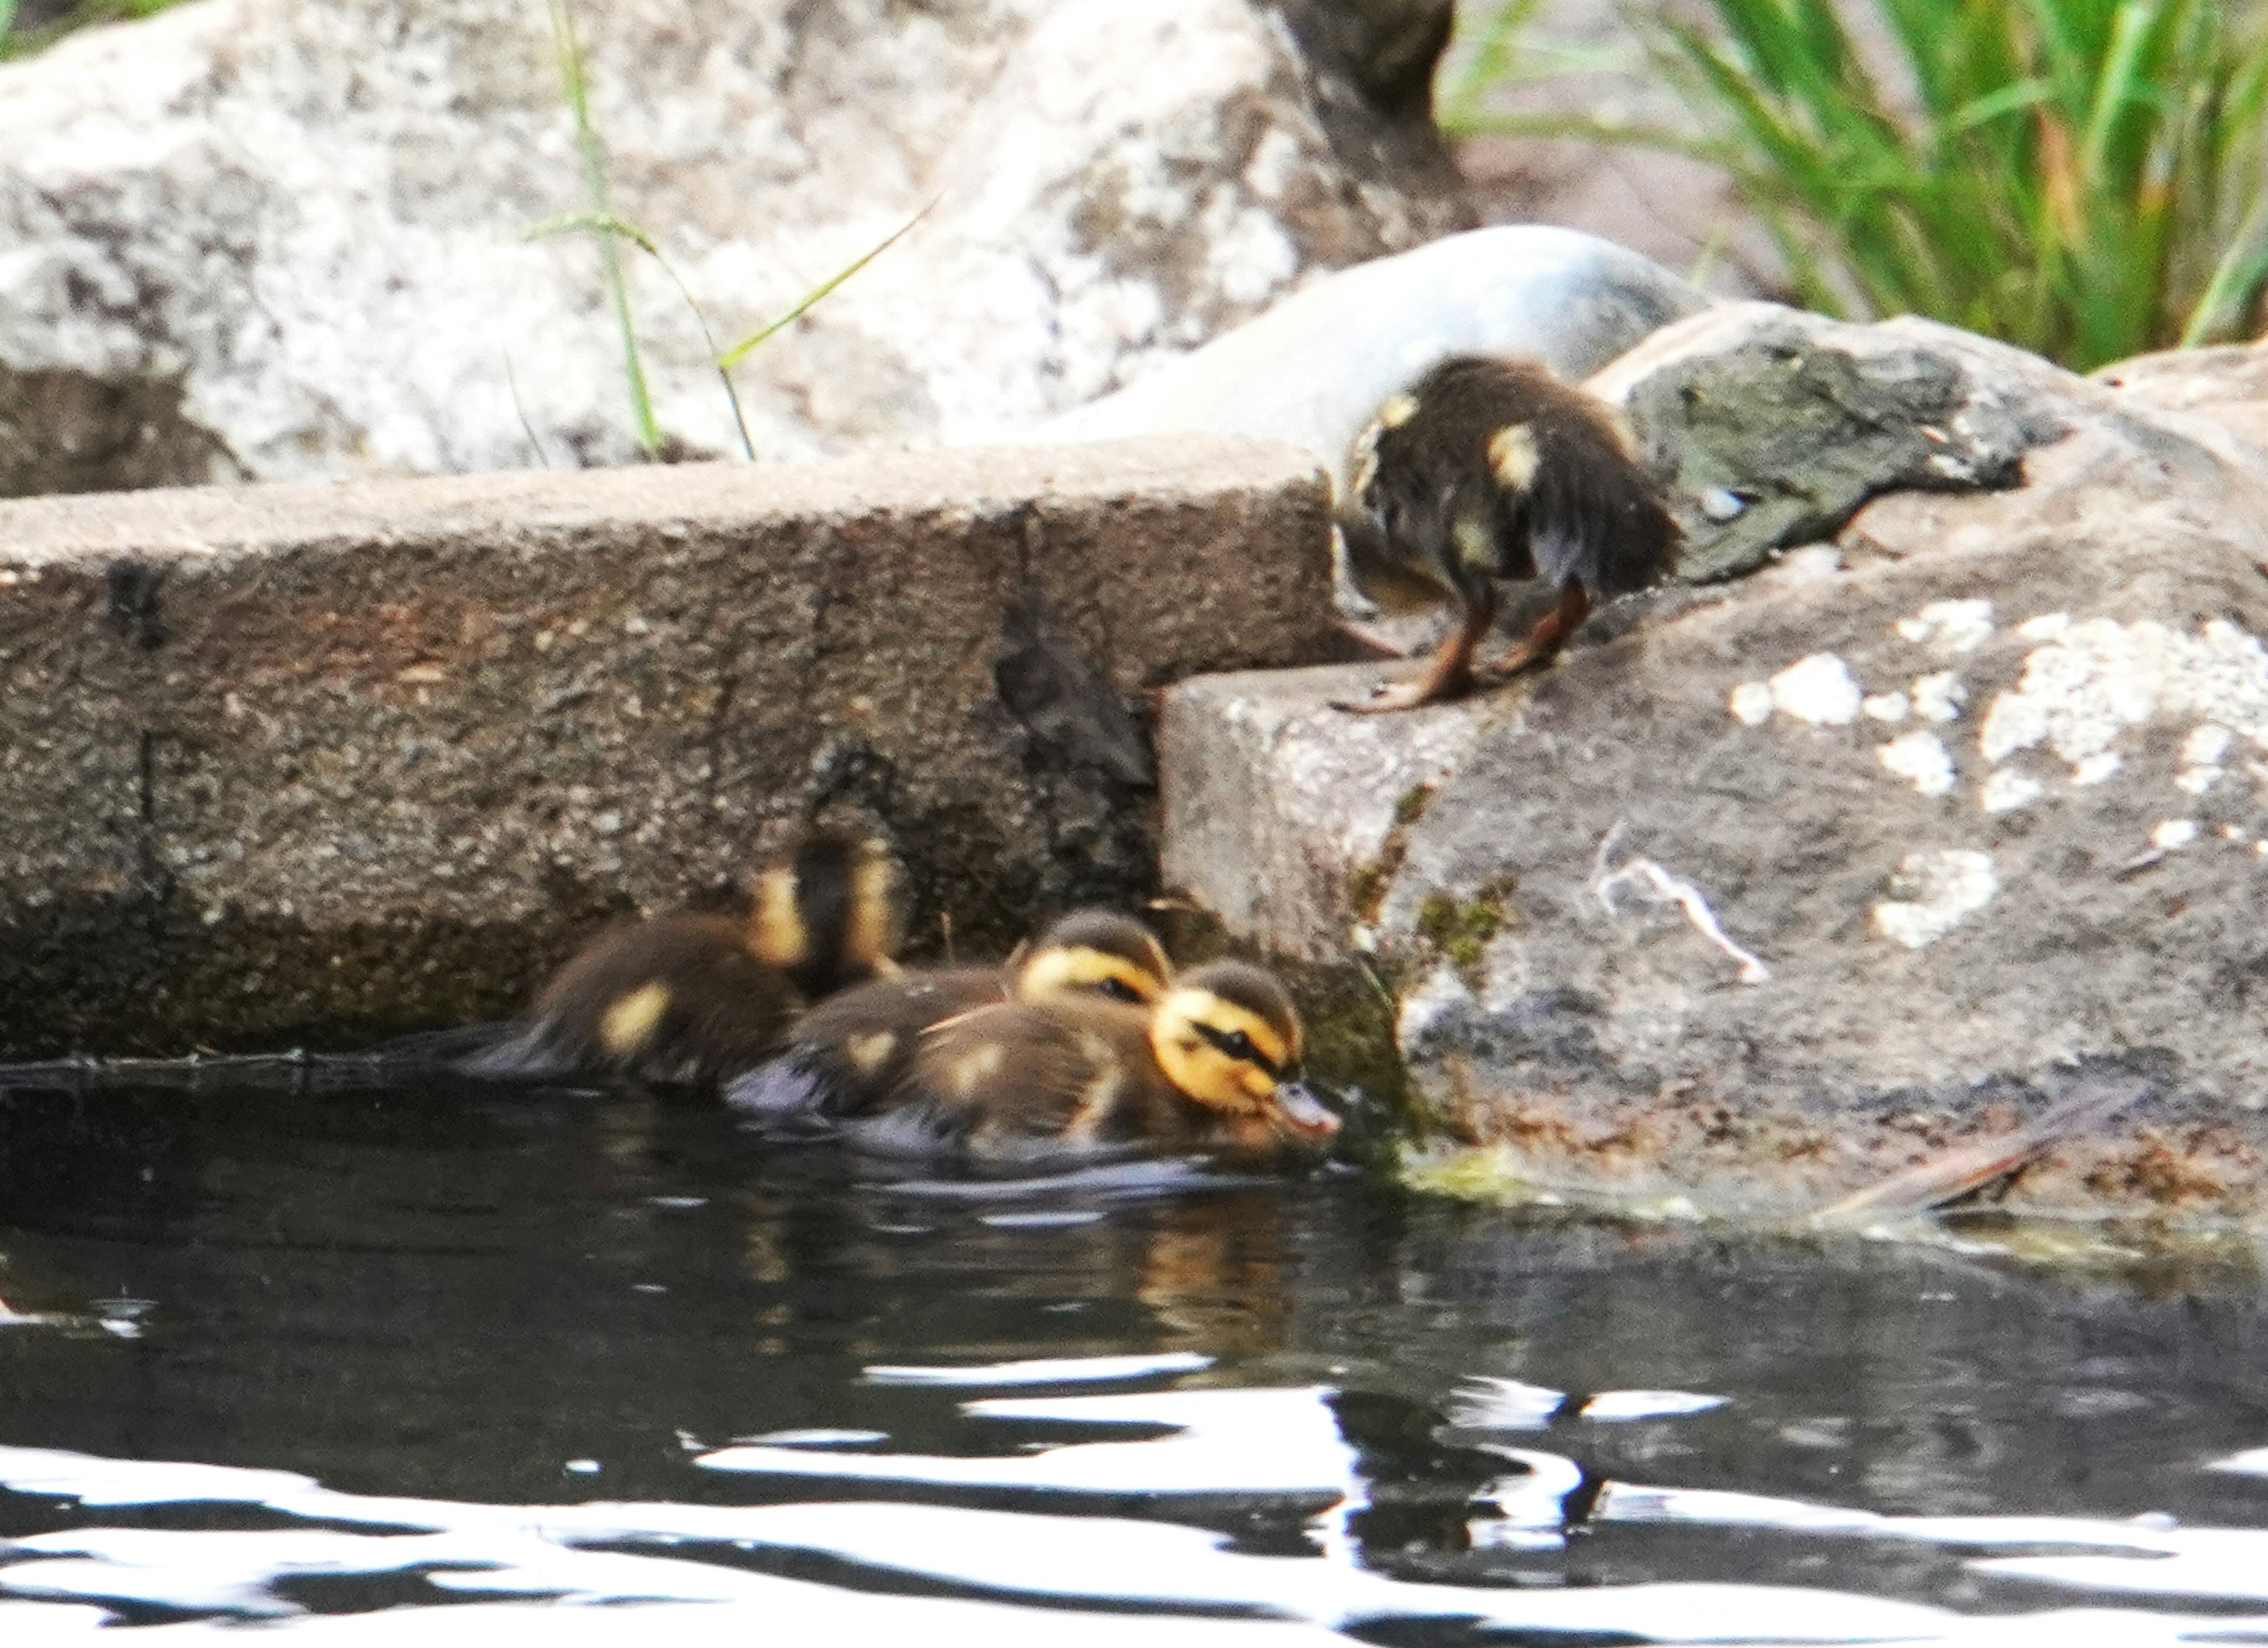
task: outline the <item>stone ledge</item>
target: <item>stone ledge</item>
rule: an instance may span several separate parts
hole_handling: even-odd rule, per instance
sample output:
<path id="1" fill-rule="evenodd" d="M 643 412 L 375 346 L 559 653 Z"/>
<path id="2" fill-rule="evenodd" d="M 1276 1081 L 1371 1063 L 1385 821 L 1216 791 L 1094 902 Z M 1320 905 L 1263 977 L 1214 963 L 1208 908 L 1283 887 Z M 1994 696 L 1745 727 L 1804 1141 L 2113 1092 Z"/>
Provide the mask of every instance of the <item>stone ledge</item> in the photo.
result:
<path id="1" fill-rule="evenodd" d="M 726 888 L 770 836 L 810 809 L 849 806 L 893 835 L 927 901 L 919 916 L 976 945 L 1006 942 L 1049 904 L 1147 890 L 1152 865 L 1151 798 L 1116 748 L 1080 747 L 1081 716 L 1020 716 L 999 702 L 992 673 L 1012 610 L 1109 683 L 1086 717 L 1145 716 L 1144 694 L 1189 674 L 1335 657 L 1325 489 L 1310 458 L 1270 443 L 1171 437 L 1086 446 L 972 450 L 777 467 L 710 466 L 45 498 L 0 505 L 0 1049 L 158 1052 L 357 1036 L 498 1013 L 608 913 Z"/>

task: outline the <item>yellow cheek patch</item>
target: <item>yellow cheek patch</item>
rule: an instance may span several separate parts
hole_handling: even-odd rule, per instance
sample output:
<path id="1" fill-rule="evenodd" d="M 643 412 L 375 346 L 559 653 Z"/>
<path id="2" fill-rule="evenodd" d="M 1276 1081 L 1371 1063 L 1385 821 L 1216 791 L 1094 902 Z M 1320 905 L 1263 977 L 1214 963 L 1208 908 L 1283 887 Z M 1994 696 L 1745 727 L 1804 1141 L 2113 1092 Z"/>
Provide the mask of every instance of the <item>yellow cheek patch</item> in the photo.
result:
<path id="1" fill-rule="evenodd" d="M 1162 978 L 1126 958 L 1086 946 L 1049 947 L 1035 953 L 1017 975 L 1017 997 L 1031 1002 L 1049 995 L 1101 990 L 1105 984 L 1118 983 L 1143 1002 L 1155 1001 L 1162 988 Z"/>
<path id="2" fill-rule="evenodd" d="M 750 943 L 757 958 L 770 966 L 783 969 L 797 966 L 807 959 L 810 941 L 799 909 L 794 873 L 785 867 L 777 867 L 765 871 L 756 885 Z"/>
<path id="3" fill-rule="evenodd" d="M 1355 461 L 1350 482 L 1350 490 L 1352 497 L 1359 499 L 1367 493 L 1375 482 L 1378 465 L 1377 443 L 1382 430 L 1374 423 L 1365 430 L 1355 446 Z"/>
<path id="4" fill-rule="evenodd" d="M 1418 411 L 1418 403 L 1414 397 L 1405 393 L 1398 393 L 1388 398 L 1381 406 L 1375 422 L 1381 428 L 1388 430 L 1399 428 L 1410 422 Z"/>
<path id="5" fill-rule="evenodd" d="M 600 1043 L 610 1055 L 622 1057 L 637 1053 L 644 1044 L 670 1005 L 671 995 L 666 985 L 653 982 L 626 993 L 609 1006 L 601 1018 L 599 1031 Z"/>
<path id="6" fill-rule="evenodd" d="M 1491 438 L 1486 448 L 1490 470 L 1501 487 L 1514 492 L 1525 492 L 1532 483 L 1541 461 L 1532 429 L 1524 423 L 1499 429 Z"/>
<path id="7" fill-rule="evenodd" d="M 878 1031 L 869 1034 L 855 1038 L 849 1042 L 846 1049 L 852 1065 L 862 1074 L 871 1075 L 884 1065 L 895 1049 L 898 1040 L 893 1032 Z"/>

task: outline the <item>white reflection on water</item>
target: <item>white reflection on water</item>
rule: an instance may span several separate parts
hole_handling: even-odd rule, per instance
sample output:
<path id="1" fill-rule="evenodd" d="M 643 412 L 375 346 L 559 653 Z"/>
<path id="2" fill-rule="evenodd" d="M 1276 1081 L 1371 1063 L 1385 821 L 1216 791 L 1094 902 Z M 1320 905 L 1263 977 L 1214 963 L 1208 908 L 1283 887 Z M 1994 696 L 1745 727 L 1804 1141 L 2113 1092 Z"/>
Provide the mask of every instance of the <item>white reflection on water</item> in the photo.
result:
<path id="1" fill-rule="evenodd" d="M 1016 1489 L 1039 1495 L 1224 1495 L 1256 1502 L 1322 1500 L 1309 1554 L 1241 1551 L 1213 1529 L 1136 1517 L 842 1500 L 739 1506 L 666 1503 L 514 1506 L 337 1493 L 291 1473 L 0 1447 L 0 1486 L 92 1507 L 211 1503 L 257 1508 L 290 1523 L 251 1531 L 80 1527 L 0 1545 L 0 1640 L 17 1644 L 82 1640 L 114 1615 L 88 1602 L 152 1607 L 214 1617 L 136 1628 L 134 1644 L 202 1643 L 248 1619 L 306 1637 L 437 1647 L 525 1624 L 556 1644 L 799 1640 L 799 1634 L 1038 1644 L 1148 1643 L 1271 1648 L 1340 1640 L 1336 1631 L 1389 1621 L 1439 1621 L 1444 1630 L 1620 1637 L 1666 1644 L 1928 1643 L 2015 1648 L 2268 1641 L 2268 1615 L 2211 1617 L 2100 1608 L 1987 1616 L 1823 1589 L 1729 1584 L 1645 1583 L 1548 1588 L 1411 1581 L 1365 1567 L 1344 1529 L 1366 1486 L 1324 1388 L 1258 1388 L 976 1400 L 961 1406 L 976 1420 L 1139 1426 L 1167 1431 L 977 1457 L 801 1451 L 778 1443 L 722 1449 L 702 1464 L 787 1478 Z M 1893 1516 L 1766 1496 L 1610 1482 L 1597 1492 L 1595 1520 L 1916 1542 L 1962 1552 L 1974 1572 L 2083 1591 L 2268 1603 L 2268 1533 L 2070 1518 Z M 1509 1468 L 1471 1497 L 1469 1526 L 1476 1549 L 1514 1551 L 1557 1547 L 1582 1470 L 1560 1453 L 1487 1444 Z M 480 1608 L 399 1607 L 344 1616 L 304 1614 L 289 1590 L 293 1581 L 409 1574 Z M 986 1599 L 884 1595 L 750 1570 L 734 1551 L 816 1553 L 859 1571 L 983 1592 Z M 1503 1424 L 1561 1394 L 1499 1383 L 1477 1388 Z M 1599 1416 L 1697 1411 L 1712 1398 L 1630 1392 Z M 1064 1615 L 1064 1606 L 1150 1610 Z M 955 1376 L 1014 1374 L 1016 1364 Z"/>
<path id="2" fill-rule="evenodd" d="M 1204 1371 L 1214 1364 L 1212 1357 L 1194 1351 L 1148 1355 L 1032 1359 L 972 1366 L 870 1365 L 864 1370 L 865 1381 L 874 1384 L 988 1387 L 1112 1382 Z"/>

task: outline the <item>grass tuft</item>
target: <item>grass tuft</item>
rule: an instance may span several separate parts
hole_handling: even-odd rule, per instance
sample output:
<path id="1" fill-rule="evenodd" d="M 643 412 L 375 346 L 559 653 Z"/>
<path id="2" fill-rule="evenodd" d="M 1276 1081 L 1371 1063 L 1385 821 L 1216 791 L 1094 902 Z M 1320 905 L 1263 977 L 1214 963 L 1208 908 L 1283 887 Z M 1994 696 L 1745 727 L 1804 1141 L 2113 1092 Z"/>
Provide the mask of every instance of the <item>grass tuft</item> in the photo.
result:
<path id="1" fill-rule="evenodd" d="M 1869 317 L 1915 312 L 2016 343 L 2083 370 L 2152 349 L 2247 337 L 2258 331 L 2268 281 L 2268 8 L 2259 0 L 1864 0 L 1890 47 L 1887 61 L 1870 60 L 1830 0 L 1706 0 L 1709 26 L 1695 26 L 1658 4 L 1624 7 L 1654 62 L 1701 119 L 1702 136 L 1576 119 L 1504 120 L 1478 114 L 1480 87 L 1446 105 L 1464 131 L 1502 130 L 1638 143 L 1703 156 L 1724 166 L 1779 245 L 1799 299 L 1828 313 Z M 1531 0 L 1513 0 L 1498 16 L 1523 23 Z M 1485 43 L 1481 61 L 1511 62 L 1511 47 Z"/>

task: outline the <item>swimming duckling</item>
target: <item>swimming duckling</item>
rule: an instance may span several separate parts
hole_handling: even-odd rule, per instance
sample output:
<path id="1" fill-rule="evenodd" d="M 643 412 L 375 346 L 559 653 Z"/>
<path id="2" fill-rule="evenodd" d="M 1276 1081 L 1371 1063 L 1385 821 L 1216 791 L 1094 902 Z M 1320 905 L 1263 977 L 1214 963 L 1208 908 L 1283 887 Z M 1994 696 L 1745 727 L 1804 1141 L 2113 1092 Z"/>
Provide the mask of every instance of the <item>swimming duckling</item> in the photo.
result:
<path id="1" fill-rule="evenodd" d="M 1146 1005 L 1164 992 L 1174 973 L 1159 941 L 1147 927 L 1129 916 L 1106 910 L 1082 910 L 1062 918 L 1001 965 L 916 970 L 854 986 L 819 1004 L 798 1023 L 784 1057 L 729 1086 L 726 1102 L 754 1115 L 779 1118 L 858 1115 L 881 1106 L 908 1076 L 924 1032 L 957 1015 L 1012 1000 L 1041 1001 L 1063 993 L 1085 993 L 1128 1004 Z"/>
<path id="2" fill-rule="evenodd" d="M 817 832 L 757 876 L 748 912 L 742 916 L 684 912 L 617 925 L 595 938 L 547 983 L 516 1034 L 472 1063 L 482 1074 L 606 1074 L 651 1083 L 708 1089 L 772 1057 L 803 1006 L 845 984 L 893 971 L 904 924 L 896 866 L 880 842 Z"/>
<path id="3" fill-rule="evenodd" d="M 948 1020 L 924 1035 L 893 1109 L 864 1129 L 871 1142 L 896 1145 L 949 1144 L 982 1157 L 1010 1158 L 1134 1144 L 1265 1150 L 1282 1139 L 1314 1143 L 1334 1136 L 1339 1122 L 1298 1080 L 1302 1029 L 1288 993 L 1270 974 L 1243 963 L 1222 960 L 1195 970 L 1147 1009 L 1083 994 L 987 1007 Z"/>
<path id="4" fill-rule="evenodd" d="M 1599 601 L 1653 585 L 1674 570 L 1680 533 L 1651 479 L 1631 453 L 1609 408 L 1580 389 L 1562 384 L 1539 362 L 1462 355 L 1444 360 L 1383 406 L 1351 449 L 1351 494 L 1339 518 L 1351 560 L 1422 579 L 1462 604 L 1461 622 L 1418 677 L 1341 708 L 1376 713 L 1455 699 L 1478 681 L 1495 683 L 1551 660 Z M 1558 590 L 1558 601 L 1519 648 L 1476 671 L 1472 656 L 1495 619 L 1494 580 L 1542 577 Z"/>

